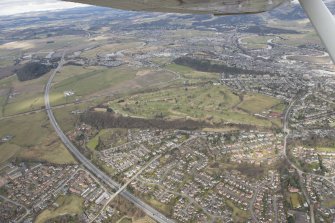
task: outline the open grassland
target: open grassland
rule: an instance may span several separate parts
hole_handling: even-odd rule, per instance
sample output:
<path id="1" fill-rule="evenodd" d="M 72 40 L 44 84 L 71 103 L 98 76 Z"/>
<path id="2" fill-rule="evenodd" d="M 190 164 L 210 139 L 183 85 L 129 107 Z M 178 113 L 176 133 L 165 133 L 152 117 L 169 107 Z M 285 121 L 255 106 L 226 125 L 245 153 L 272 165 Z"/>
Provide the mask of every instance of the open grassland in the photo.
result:
<path id="1" fill-rule="evenodd" d="M 100 103 L 102 99 L 95 99 L 97 100 L 88 101 L 84 103 L 76 104 L 70 104 L 65 106 L 61 106 L 53 109 L 54 114 L 57 121 L 61 128 L 64 132 L 67 132 L 73 129 L 79 118 L 79 114 L 73 114 L 70 112 L 75 111 L 84 111 Z"/>
<path id="2" fill-rule="evenodd" d="M 176 79 L 177 75 L 171 72 L 164 70 L 157 70 L 143 69 L 137 70 L 127 66 L 123 66 L 115 68 L 97 67 L 88 67 L 86 68 L 82 67 L 66 66 L 61 72 L 56 75 L 55 82 L 51 91 L 50 98 L 52 104 L 55 105 L 64 104 L 73 102 L 77 99 L 85 99 L 93 97 L 98 97 L 100 98 L 114 95 L 115 94 L 127 94 L 152 87 L 157 87 L 169 85 L 171 81 Z M 67 97 L 63 96 L 65 91 L 73 91 L 75 95 Z"/>
<path id="3" fill-rule="evenodd" d="M 304 62 L 320 64 L 330 64 L 331 62 L 331 60 L 329 56 L 320 56 L 302 55 L 296 55 L 292 56 L 287 56 L 287 59 L 292 60 Z"/>
<path id="4" fill-rule="evenodd" d="M 0 117 L 3 117 L 3 109 L 7 99 L 7 96 L 3 95 L 1 96 L 0 97 Z"/>
<path id="5" fill-rule="evenodd" d="M 222 86 L 204 85 L 206 86 L 196 86 L 190 87 L 186 90 L 183 88 L 174 88 L 141 94 L 136 94 L 131 96 L 109 102 L 110 107 L 117 112 L 125 115 L 148 118 L 163 117 L 168 119 L 181 118 L 186 118 L 200 120 L 204 120 L 213 123 L 228 122 L 240 124 L 246 124 L 269 127 L 273 124 L 268 120 L 259 118 L 248 112 L 235 108 L 242 102 L 243 106 L 251 110 L 256 110 L 260 112 L 265 110 L 280 102 L 271 97 L 255 94 L 246 94 L 245 96 L 248 100 L 240 102 L 240 97 L 227 88 Z"/>
<path id="6" fill-rule="evenodd" d="M 159 211 L 163 213 L 164 215 L 169 216 L 172 214 L 172 206 L 162 203 L 158 201 L 152 197 L 147 197 L 149 196 L 145 197 L 145 201 L 150 205 L 153 207 L 154 207 Z"/>
<path id="7" fill-rule="evenodd" d="M 119 51 L 130 49 L 135 49 L 135 48 L 143 46 L 144 43 L 142 42 L 126 42 L 124 43 L 106 44 L 102 46 L 94 48 L 90 50 L 86 51 L 81 54 L 82 57 L 90 58 L 94 58 L 98 55 L 103 55 Z"/>
<path id="8" fill-rule="evenodd" d="M 321 44 L 320 40 L 314 31 L 315 30 L 301 34 L 284 34 L 278 35 L 282 38 L 276 38 L 273 43 L 277 43 L 283 45 L 295 46 L 299 46 L 303 44 L 312 44 L 310 43 L 317 44 Z"/>
<path id="9" fill-rule="evenodd" d="M 165 69 L 170 70 L 179 74 L 183 77 L 187 79 L 204 79 L 202 80 L 209 79 L 215 79 L 215 80 L 219 79 L 219 75 L 215 73 L 211 73 L 205 72 L 195 71 L 194 69 L 181 65 L 179 65 L 172 63 L 165 66 Z"/>
<path id="10" fill-rule="evenodd" d="M 79 98 L 93 94 L 103 90 L 104 89 L 119 85 L 120 84 L 135 77 L 135 71 L 127 67 L 121 67 L 110 69 L 101 67 L 98 69 L 90 69 L 77 75 L 75 73 L 70 77 L 58 82 L 52 87 L 51 98 L 53 105 L 62 104 L 73 101 L 77 98 Z M 72 91 L 76 94 L 67 98 L 64 97 L 64 91 Z M 69 71 L 65 69 L 65 75 L 69 75 Z"/>
<path id="11" fill-rule="evenodd" d="M 132 218 L 125 216 L 121 218 L 118 222 L 119 223 L 132 223 L 132 221 L 133 223 Z"/>
<path id="12" fill-rule="evenodd" d="M 80 44 L 88 44 L 89 40 L 73 35 L 66 35 L 62 36 L 55 37 L 36 39 L 11 42 L 1 45 L 0 46 L 0 56 L 17 56 L 23 51 L 26 53 L 38 53 L 51 52 L 57 50 L 55 49 L 67 48 L 71 46 L 77 46 Z"/>
<path id="13" fill-rule="evenodd" d="M 5 144 L 0 144 L 0 164 L 5 162 L 13 157 L 20 151 L 20 147 L 14 144 L 4 143 Z"/>
<path id="14" fill-rule="evenodd" d="M 250 36 L 241 38 L 242 43 L 244 47 L 252 49 L 256 49 L 267 48 L 268 44 L 267 45 L 267 41 L 274 38 L 273 36 L 260 36 L 256 35 L 254 36 Z"/>
<path id="15" fill-rule="evenodd" d="M 144 217 L 139 219 L 138 219 L 132 222 L 137 223 L 153 223 L 157 222 L 155 221 L 149 217 L 147 216 Z"/>
<path id="16" fill-rule="evenodd" d="M 136 75 L 142 71 L 135 70 L 127 66 L 109 69 L 104 67 L 88 67 L 88 68 L 73 66 L 65 66 L 63 70 L 56 75 L 54 84 L 50 96 L 51 105 L 57 105 L 76 102 L 77 99 L 85 99 L 91 96 L 98 97 L 112 95 L 115 93 L 128 93 L 132 90 L 141 89 L 151 86 L 159 86 L 167 84 L 177 76 L 174 73 L 162 70 L 159 71 L 153 70 L 144 71 L 144 75 Z M 16 76 L 0 80 L 0 116 L 8 116 L 41 109 L 44 105 L 44 87 L 49 77 L 49 73 L 37 79 L 23 82 L 18 81 Z M 63 96 L 65 91 L 73 91 L 76 95 L 68 97 Z M 11 92 L 14 96 L 6 100 Z"/>
<path id="17" fill-rule="evenodd" d="M 250 214 L 246 211 L 244 211 L 235 206 L 231 201 L 227 200 L 226 201 L 227 205 L 231 208 L 232 208 L 233 212 L 232 216 L 234 220 L 234 222 L 246 222 L 247 220 L 250 216 Z"/>
<path id="18" fill-rule="evenodd" d="M 329 199 L 323 202 L 322 205 L 323 206 L 327 208 L 334 208 L 335 206 L 335 199 L 333 198 L 334 199 Z"/>
<path id="19" fill-rule="evenodd" d="M 280 103 L 276 105 L 271 108 L 272 111 L 275 112 L 281 113 L 286 109 L 287 105 L 284 101 L 281 101 Z"/>
<path id="20" fill-rule="evenodd" d="M 281 100 L 267 96 L 259 94 L 249 94 L 245 95 L 242 102 L 238 107 L 247 111 L 251 113 L 259 113 L 265 110 L 271 109 L 273 107 L 281 103 Z"/>
<path id="21" fill-rule="evenodd" d="M 7 161 L 8 159 L 16 157 L 30 160 L 41 161 L 47 161 L 52 163 L 61 164 L 74 163 L 76 162 L 72 156 L 61 143 L 51 127 L 45 113 L 40 112 L 35 114 L 8 119 L 0 120 L 0 136 L 8 135 L 12 135 L 14 138 L 9 142 L 1 145 L 0 149 L 2 162 Z"/>
<path id="22" fill-rule="evenodd" d="M 4 116 L 12 115 L 20 113 L 27 112 L 39 109 L 44 105 L 44 100 L 43 96 L 44 92 L 44 87 L 49 77 L 49 73 L 39 78 L 28 81 L 20 82 L 15 75 L 0 81 L 0 85 L 4 86 L 4 89 L 8 89 L 6 98 L 10 92 L 14 95 L 12 97 L 5 101 L 7 103 L 2 103 L 2 110 Z"/>
<path id="23" fill-rule="evenodd" d="M 14 65 L 14 61 L 12 57 L 7 57 L 3 58 L 0 58 L 0 68 L 6 67 L 9 66 Z"/>
<path id="24" fill-rule="evenodd" d="M 66 196 L 60 196 L 56 201 L 56 202 L 58 206 L 57 208 L 50 208 L 45 210 L 40 214 L 36 217 L 35 223 L 43 223 L 47 220 L 66 214 L 73 215 L 79 214 L 83 212 L 83 204 L 84 200 L 80 197 L 75 195 L 68 195 Z"/>
<path id="25" fill-rule="evenodd" d="M 289 199 L 292 207 L 293 209 L 300 208 L 302 203 L 301 200 L 301 198 L 299 194 L 297 193 L 290 193 L 289 195 Z"/>
<path id="26" fill-rule="evenodd" d="M 334 152 L 335 150 L 335 148 L 329 147 L 317 147 L 316 150 L 320 152 Z"/>
<path id="27" fill-rule="evenodd" d="M 87 148 L 88 148 L 93 151 L 95 150 L 99 143 L 99 137 L 102 141 L 106 141 L 107 140 L 112 142 L 111 146 L 118 146 L 123 144 L 127 142 L 127 133 L 128 135 L 127 129 L 115 128 L 113 129 L 103 129 L 94 137 L 86 144 Z"/>

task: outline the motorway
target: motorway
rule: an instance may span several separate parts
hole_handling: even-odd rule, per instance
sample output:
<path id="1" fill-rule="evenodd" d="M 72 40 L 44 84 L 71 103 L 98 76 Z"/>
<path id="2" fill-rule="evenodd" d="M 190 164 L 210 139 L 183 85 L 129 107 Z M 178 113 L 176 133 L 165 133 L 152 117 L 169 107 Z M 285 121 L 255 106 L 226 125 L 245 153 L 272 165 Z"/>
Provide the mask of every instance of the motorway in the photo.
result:
<path id="1" fill-rule="evenodd" d="M 106 174 L 98 168 L 88 159 L 81 153 L 79 151 L 63 132 L 57 122 L 52 111 L 49 98 L 49 93 L 51 88 L 52 82 L 57 72 L 60 71 L 64 63 L 65 52 L 64 52 L 61 60 L 57 68 L 53 72 L 49 79 L 45 88 L 44 101 L 45 99 L 45 108 L 51 124 L 62 141 L 67 148 L 83 166 L 99 179 L 107 185 L 114 190 L 118 190 L 121 186 L 120 184 L 113 180 Z M 175 222 L 169 219 L 159 212 L 126 190 L 124 190 L 119 194 L 132 203 L 153 219 L 161 223 L 170 223 Z"/>

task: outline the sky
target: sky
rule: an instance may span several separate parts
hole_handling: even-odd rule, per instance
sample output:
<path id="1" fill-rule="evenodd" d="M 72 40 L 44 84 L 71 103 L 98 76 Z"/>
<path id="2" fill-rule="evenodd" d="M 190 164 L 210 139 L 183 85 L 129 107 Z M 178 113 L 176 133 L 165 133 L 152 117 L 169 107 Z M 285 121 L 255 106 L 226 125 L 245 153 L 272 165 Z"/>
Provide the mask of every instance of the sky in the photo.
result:
<path id="1" fill-rule="evenodd" d="M 84 5 L 54 0 L 0 0 L 0 16 L 15 15 L 15 14 L 42 11 L 60 10 L 65 9 L 77 7 L 83 7 Z"/>

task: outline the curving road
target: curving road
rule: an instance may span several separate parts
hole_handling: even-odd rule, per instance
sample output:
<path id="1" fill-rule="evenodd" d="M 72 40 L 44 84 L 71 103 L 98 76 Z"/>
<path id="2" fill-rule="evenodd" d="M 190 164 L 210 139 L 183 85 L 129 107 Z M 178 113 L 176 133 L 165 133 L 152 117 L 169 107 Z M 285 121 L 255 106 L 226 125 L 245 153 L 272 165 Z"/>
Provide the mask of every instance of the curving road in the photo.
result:
<path id="1" fill-rule="evenodd" d="M 117 191 L 121 186 L 120 184 L 113 180 L 106 174 L 98 168 L 88 159 L 81 153 L 79 151 L 67 137 L 61 129 L 56 120 L 50 105 L 49 94 L 51 87 L 52 82 L 57 72 L 63 67 L 64 61 L 65 52 L 64 52 L 61 60 L 58 66 L 54 71 L 50 77 L 45 88 L 44 101 L 45 99 L 45 107 L 51 124 L 55 130 L 57 134 L 67 148 L 76 158 L 82 165 L 103 182 L 111 188 Z M 172 223 L 175 221 L 172 221 L 156 210 L 126 190 L 125 190 L 120 193 L 120 195 L 131 202 L 149 216 L 158 222 L 163 223 Z"/>
<path id="2" fill-rule="evenodd" d="M 299 179 L 302 186 L 302 174 L 304 174 L 304 172 L 297 167 L 289 158 L 287 154 L 288 154 L 288 151 L 287 140 L 290 134 L 290 131 L 288 123 L 289 123 L 289 115 L 294 105 L 298 99 L 294 99 L 289 105 L 286 111 L 284 118 L 284 126 L 283 130 L 286 135 L 285 134 L 284 141 L 284 157 L 293 168 L 297 171 L 299 175 Z M 310 221 L 311 223 L 315 223 L 314 206 L 311 202 L 308 194 L 303 185 L 302 188 L 301 188 L 305 198 L 309 206 L 310 216 Z"/>

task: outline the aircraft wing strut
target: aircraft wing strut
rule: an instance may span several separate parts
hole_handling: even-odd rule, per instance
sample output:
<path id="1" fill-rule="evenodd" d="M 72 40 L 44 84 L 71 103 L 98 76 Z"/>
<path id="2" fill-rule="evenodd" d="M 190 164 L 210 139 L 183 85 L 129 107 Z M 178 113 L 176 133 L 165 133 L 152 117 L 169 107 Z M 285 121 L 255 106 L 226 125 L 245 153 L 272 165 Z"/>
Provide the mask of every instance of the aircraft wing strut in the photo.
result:
<path id="1" fill-rule="evenodd" d="M 333 62 L 335 63 L 335 19 L 322 0 L 299 0 L 301 5 L 304 9 L 314 27 L 318 33 L 323 43 L 327 49 L 330 56 Z"/>

